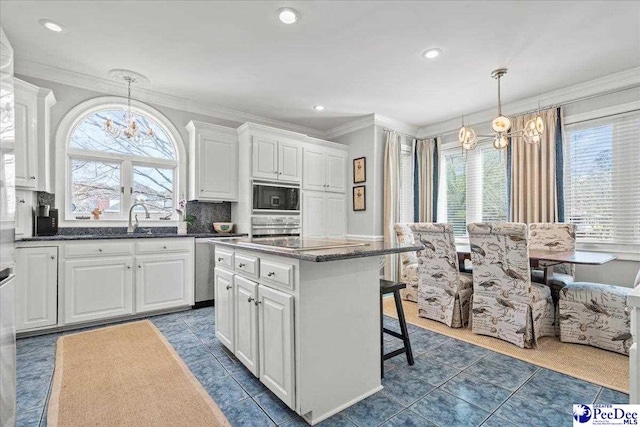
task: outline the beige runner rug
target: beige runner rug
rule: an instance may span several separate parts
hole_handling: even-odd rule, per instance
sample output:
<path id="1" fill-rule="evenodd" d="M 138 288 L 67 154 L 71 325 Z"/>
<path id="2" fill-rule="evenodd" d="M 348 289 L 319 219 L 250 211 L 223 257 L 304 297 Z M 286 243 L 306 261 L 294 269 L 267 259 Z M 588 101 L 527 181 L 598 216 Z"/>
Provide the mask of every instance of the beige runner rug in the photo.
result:
<path id="1" fill-rule="evenodd" d="M 156 327 L 147 320 L 63 336 L 57 340 L 55 372 L 47 419 L 48 425 L 53 427 L 90 426 L 230 426 L 219 408 Z"/>
<path id="2" fill-rule="evenodd" d="M 629 393 L 629 358 L 624 355 L 597 348 L 579 344 L 563 343 L 556 337 L 543 337 L 539 340 L 537 349 L 522 349 L 510 343 L 491 337 L 473 334 L 470 328 L 450 328 L 444 324 L 418 316 L 417 303 L 403 301 L 403 307 L 407 322 L 419 327 L 457 339 L 555 371 L 625 393 Z M 397 314 L 393 298 L 384 298 L 383 309 L 385 314 L 397 318 Z"/>

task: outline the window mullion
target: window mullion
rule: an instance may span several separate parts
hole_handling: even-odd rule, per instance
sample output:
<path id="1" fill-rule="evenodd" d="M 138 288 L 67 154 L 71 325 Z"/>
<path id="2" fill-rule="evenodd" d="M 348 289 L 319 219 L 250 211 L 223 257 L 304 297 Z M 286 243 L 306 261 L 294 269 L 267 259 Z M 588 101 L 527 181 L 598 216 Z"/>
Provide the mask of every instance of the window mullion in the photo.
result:
<path id="1" fill-rule="evenodd" d="M 132 180 L 133 173 L 132 168 L 133 168 L 131 160 L 125 160 L 122 164 L 122 175 L 121 180 L 124 191 L 122 195 L 122 202 L 123 210 L 122 212 L 123 218 L 128 218 L 128 214 L 132 204 L 132 192 L 133 178 Z"/>

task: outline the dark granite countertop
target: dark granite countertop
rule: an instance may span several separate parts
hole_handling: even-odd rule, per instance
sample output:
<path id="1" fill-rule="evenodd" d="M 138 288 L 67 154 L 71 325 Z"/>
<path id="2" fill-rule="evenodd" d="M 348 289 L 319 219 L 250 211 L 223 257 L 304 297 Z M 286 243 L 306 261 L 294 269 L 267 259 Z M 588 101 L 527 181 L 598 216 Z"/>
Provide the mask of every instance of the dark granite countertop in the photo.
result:
<path id="1" fill-rule="evenodd" d="M 247 234 L 229 233 L 198 233 L 178 234 L 174 232 L 172 233 L 159 233 L 147 234 L 143 233 L 121 234 L 84 234 L 70 235 L 40 236 L 36 236 L 29 238 L 19 239 L 18 242 L 58 241 L 102 240 L 127 239 L 169 238 L 213 238 L 217 239 L 224 238 L 235 238 L 245 236 Z"/>
<path id="2" fill-rule="evenodd" d="M 416 251 L 423 249 L 423 245 L 388 245 L 383 242 L 371 241 L 347 240 L 342 240 L 339 242 L 357 243 L 361 246 L 337 247 L 322 249 L 293 250 L 275 246 L 269 246 L 261 244 L 259 246 L 255 243 L 263 243 L 265 239 L 234 238 L 232 239 L 223 240 L 212 242 L 217 245 L 228 246 L 238 249 L 258 252 L 313 262 L 324 262 L 385 255 L 397 253 Z M 334 240 L 328 242 L 337 242 Z"/>

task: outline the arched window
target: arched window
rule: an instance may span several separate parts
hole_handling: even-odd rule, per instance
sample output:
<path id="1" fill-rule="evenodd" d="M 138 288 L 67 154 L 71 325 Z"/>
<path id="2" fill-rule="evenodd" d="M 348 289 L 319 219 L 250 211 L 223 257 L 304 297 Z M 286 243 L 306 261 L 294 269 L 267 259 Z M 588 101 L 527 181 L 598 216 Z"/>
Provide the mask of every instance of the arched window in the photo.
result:
<path id="1" fill-rule="evenodd" d="M 65 221 L 93 220 L 93 213 L 97 208 L 101 213 L 101 220 L 124 220 L 128 218 L 130 208 L 137 202 L 143 202 L 154 220 L 165 219 L 175 219 L 175 208 L 181 189 L 178 184 L 181 178 L 179 168 L 184 162 L 184 151 L 175 128 L 160 113 L 138 102 L 131 106 L 131 118 L 128 113 L 125 100 L 117 99 L 107 103 L 91 100 L 88 108 L 82 104 L 71 111 L 61 126 L 65 134 L 66 151 L 65 156 Z M 143 206 L 136 206 L 133 211 L 141 221 L 145 218 Z"/>

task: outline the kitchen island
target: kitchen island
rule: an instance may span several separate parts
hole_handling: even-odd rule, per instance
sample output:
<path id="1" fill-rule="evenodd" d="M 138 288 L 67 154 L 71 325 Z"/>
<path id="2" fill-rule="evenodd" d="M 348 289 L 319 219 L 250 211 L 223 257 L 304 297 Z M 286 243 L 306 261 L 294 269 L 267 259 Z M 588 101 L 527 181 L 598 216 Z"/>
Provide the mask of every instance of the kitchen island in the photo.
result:
<path id="1" fill-rule="evenodd" d="M 217 338 L 268 388 L 287 405 L 312 425 L 316 424 L 382 389 L 380 374 L 380 299 L 379 282 L 383 255 L 423 249 L 418 245 L 389 246 L 379 242 L 345 241 L 292 238 L 248 239 L 211 240 L 215 247 L 215 329 Z"/>

